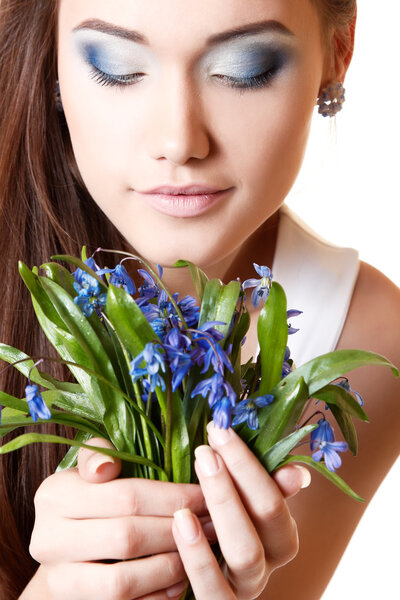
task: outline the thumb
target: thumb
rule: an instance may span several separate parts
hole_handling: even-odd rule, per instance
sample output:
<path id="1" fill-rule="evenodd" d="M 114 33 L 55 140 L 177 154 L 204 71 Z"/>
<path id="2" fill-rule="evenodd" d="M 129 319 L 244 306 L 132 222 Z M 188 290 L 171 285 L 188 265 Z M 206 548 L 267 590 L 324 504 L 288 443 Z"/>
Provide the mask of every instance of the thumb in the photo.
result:
<path id="1" fill-rule="evenodd" d="M 86 448 L 80 448 L 78 454 L 78 470 L 81 478 L 89 482 L 96 483 L 103 483 L 117 478 L 121 470 L 121 460 Z M 106 448 L 115 449 L 112 443 L 107 439 L 96 437 L 98 438 L 92 438 L 85 443 L 88 445 L 97 446 Z"/>
<path id="2" fill-rule="evenodd" d="M 309 470 L 302 466 L 296 464 L 294 465 L 285 465 L 273 473 L 272 477 L 278 485 L 284 497 L 289 498 L 299 492 L 303 488 L 308 487 L 311 482 L 311 474 Z"/>

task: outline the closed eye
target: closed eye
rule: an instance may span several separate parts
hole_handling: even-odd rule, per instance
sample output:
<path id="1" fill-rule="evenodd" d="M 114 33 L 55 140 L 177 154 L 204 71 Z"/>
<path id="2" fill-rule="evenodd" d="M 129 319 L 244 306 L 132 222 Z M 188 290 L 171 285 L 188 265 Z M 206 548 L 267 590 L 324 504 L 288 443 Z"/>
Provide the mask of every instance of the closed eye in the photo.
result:
<path id="1" fill-rule="evenodd" d="M 143 78 L 145 74 L 143 73 L 137 73 L 122 75 L 112 75 L 104 72 L 99 69 L 92 64 L 90 74 L 91 78 L 97 83 L 103 86 L 126 86 L 131 85 L 135 83 Z"/>

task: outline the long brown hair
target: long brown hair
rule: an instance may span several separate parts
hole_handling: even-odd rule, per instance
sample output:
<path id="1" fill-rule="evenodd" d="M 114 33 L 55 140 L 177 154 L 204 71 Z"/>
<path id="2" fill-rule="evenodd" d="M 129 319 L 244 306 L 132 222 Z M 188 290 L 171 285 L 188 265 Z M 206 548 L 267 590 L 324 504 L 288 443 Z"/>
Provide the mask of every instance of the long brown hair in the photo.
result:
<path id="1" fill-rule="evenodd" d="M 1 299 L 0 341 L 17 347 L 32 356 L 49 356 L 54 355 L 34 316 L 29 295 L 17 272 L 17 261 L 21 260 L 31 267 L 48 260 L 51 255 L 58 252 L 78 254 L 82 244 L 87 243 L 92 247 L 127 247 L 125 241 L 92 200 L 84 185 L 75 162 L 66 124 L 62 113 L 57 112 L 54 96 L 56 76 L 56 37 L 58 8 L 56 0 L 0 0 L 0 255 L 3 259 L 0 265 Z M 53 472 L 67 450 L 67 446 L 34 444 L 0 458 L 0 600 L 16 600 L 32 577 L 38 565 L 29 554 L 28 550 L 34 519 L 33 497 L 40 483 Z M 323 10 L 322 17 L 331 25 L 342 27 L 355 12 L 355 0 L 314 0 Z M 14 369 L 7 369 L 0 378 L 1 388 L 14 396 L 23 397 L 25 381 Z M 49 423 L 40 426 L 41 431 L 73 438 L 73 430 Z M 66 378 L 62 367 L 53 367 L 53 375 Z M 19 430 L 3 437 L 4 443 L 21 434 Z"/>
<path id="2" fill-rule="evenodd" d="M 75 163 L 64 117 L 56 108 L 54 98 L 56 75 L 56 33 L 57 3 L 53 0 L 0 0 L 0 254 L 3 258 L 0 265 L 1 299 L 0 341 L 17 347 L 32 356 L 47 356 L 54 355 L 34 316 L 29 294 L 18 274 L 16 261 L 21 260 L 30 267 L 42 264 L 54 253 L 65 252 L 77 255 L 82 245 L 122 248 L 126 245 L 119 234 L 97 207 L 86 190 Z M 28 551 L 34 519 L 33 497 L 40 483 L 54 471 L 69 447 L 50 444 L 34 444 L 0 458 L 0 599 L 11 600 L 19 596 L 38 566 Z M 23 398 L 25 381 L 14 369 L 8 369 L 1 378 L 1 389 Z M 49 423 L 39 427 L 44 432 L 73 437 L 73 430 Z M 21 434 L 19 430 L 2 438 L 4 443 Z M 53 368 L 53 375 L 65 377 L 62 370 Z"/>

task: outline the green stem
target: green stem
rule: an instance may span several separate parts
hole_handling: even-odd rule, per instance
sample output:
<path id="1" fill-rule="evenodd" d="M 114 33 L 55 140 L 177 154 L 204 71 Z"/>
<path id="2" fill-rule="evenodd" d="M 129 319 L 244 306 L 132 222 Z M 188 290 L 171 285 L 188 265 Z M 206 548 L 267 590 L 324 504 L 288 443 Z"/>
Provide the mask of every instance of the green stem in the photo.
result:
<path id="1" fill-rule="evenodd" d="M 165 471 L 168 477 L 168 481 L 172 481 L 172 459 L 171 455 L 172 445 L 172 393 L 171 380 L 168 376 L 167 402 L 166 411 L 165 438 L 165 458 L 164 463 Z"/>
<path id="2" fill-rule="evenodd" d="M 143 435 L 147 458 L 154 462 L 153 452 L 152 445 L 147 424 L 145 419 L 141 416 L 140 418 L 141 422 Z M 136 381 L 134 384 L 134 389 L 137 403 L 140 409 L 144 412 L 145 410 L 144 404 L 142 400 L 138 384 Z M 149 479 L 155 479 L 155 474 L 153 469 L 149 469 Z"/>
<path id="3" fill-rule="evenodd" d="M 89 368 L 74 362 L 50 357 L 43 357 L 45 361 L 54 362 L 61 364 L 74 366 L 81 369 L 87 373 L 97 378 L 122 396 L 134 410 L 142 416 L 146 421 L 148 425 L 152 430 L 160 442 L 162 446 L 164 446 L 164 442 L 163 438 L 151 420 L 147 416 L 128 395 L 102 375 Z M 12 365 L 31 360 L 35 361 L 38 357 L 29 357 L 17 361 Z"/>
<path id="4" fill-rule="evenodd" d="M 127 252 L 107 249 L 100 248 L 104 252 L 105 252 L 123 255 L 128 256 L 142 263 L 150 273 L 151 276 L 156 280 L 167 295 L 175 309 L 182 323 L 184 329 L 188 328 L 185 320 L 181 311 L 172 295 L 159 277 L 146 261 L 136 255 Z"/>

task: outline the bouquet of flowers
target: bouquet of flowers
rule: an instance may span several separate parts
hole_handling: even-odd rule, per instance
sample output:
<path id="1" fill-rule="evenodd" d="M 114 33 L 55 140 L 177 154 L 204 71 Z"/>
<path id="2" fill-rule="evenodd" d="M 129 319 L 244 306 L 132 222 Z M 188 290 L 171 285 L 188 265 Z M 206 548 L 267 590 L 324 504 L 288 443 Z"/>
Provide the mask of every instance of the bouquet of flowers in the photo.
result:
<path id="1" fill-rule="evenodd" d="M 167 289 L 162 280 L 162 267 L 157 273 L 138 256 L 115 251 L 106 251 L 126 255 L 115 268 L 100 268 L 93 257 L 87 258 L 85 246 L 81 257 L 55 256 L 51 259 L 69 263 L 71 270 L 54 261 L 41 265 L 44 275 L 19 262 L 19 272 L 30 292 L 37 317 L 46 336 L 61 358 L 32 357 L 10 346 L 0 343 L 0 358 L 14 366 L 27 377 L 26 398 L 19 399 L 0 390 L 0 438 L 16 429 L 49 421 L 70 426 L 77 432 L 74 439 L 32 432 L 22 434 L 0 447 L 0 455 L 36 442 L 68 444 L 70 449 L 56 470 L 76 466 L 78 448 L 83 447 L 120 458 L 122 462 L 121 477 L 139 477 L 184 483 L 197 482 L 193 465 L 195 447 L 207 442 L 206 426 L 211 417 L 220 428 L 233 427 L 270 473 L 290 462 L 301 462 L 315 469 L 356 500 L 363 501 L 335 471 L 341 464 L 339 453 L 348 449 L 357 455 L 357 439 L 353 418 L 368 421 L 361 396 L 351 388 L 343 373 L 367 364 L 388 366 L 398 376 L 397 368 L 380 355 L 359 350 L 341 350 L 322 355 L 295 369 L 288 346 L 288 336 L 298 332 L 287 322 L 301 312 L 287 309 L 284 289 L 273 280 L 269 267 L 253 264 L 259 276 L 241 283 L 238 279 L 225 285 L 218 279 L 209 280 L 204 272 L 192 263 L 180 259 L 174 267 L 189 269 L 201 306 L 190 295 L 181 298 Z M 245 302 L 245 290 L 254 287 L 251 300 L 255 307 L 263 305 L 256 322 L 260 353 L 242 365 L 241 350 L 251 321 Z M 56 360 L 68 366 L 75 381 L 60 381 L 38 368 L 41 363 Z M 325 403 L 325 411 L 317 410 L 313 416 L 320 415 L 317 423 L 300 422 L 306 406 L 312 401 Z M 136 271 L 142 282 L 138 291 L 123 262 L 136 259 L 144 266 Z M 116 449 L 92 446 L 85 443 L 96 435 L 110 440 Z M 345 441 L 336 441 L 327 413 L 336 420 Z M 292 453 L 300 445 L 309 443 L 313 457 Z"/>
<path id="2" fill-rule="evenodd" d="M 357 455 L 357 440 L 353 418 L 368 421 L 361 396 L 352 390 L 343 373 L 367 364 L 388 366 L 398 376 L 397 368 L 380 355 L 359 350 L 341 350 L 322 355 L 295 369 L 287 344 L 288 336 L 298 331 L 287 323 L 300 312 L 287 309 L 285 292 L 267 267 L 253 264 L 260 278 L 232 281 L 225 286 L 219 279 L 208 280 L 206 274 L 193 263 L 181 260 L 174 267 L 189 269 L 201 305 L 191 295 L 180 299 L 163 285 L 161 266 L 157 273 L 138 256 L 115 251 L 106 251 L 126 255 L 116 267 L 101 269 L 93 257 L 87 258 L 85 246 L 81 257 L 55 256 L 51 258 L 71 264 L 74 272 L 55 262 L 42 264 L 43 275 L 19 262 L 19 272 L 30 292 L 37 317 L 44 332 L 74 376 L 75 382 L 60 381 L 37 368 L 42 362 L 56 359 L 32 357 L 10 346 L 0 343 L 0 358 L 11 364 L 27 377 L 26 398 L 18 399 L 0 390 L 0 437 L 13 430 L 49 420 L 76 428 L 74 440 L 46 434 L 25 433 L 0 447 L 0 455 L 34 442 L 64 443 L 72 446 L 56 470 L 75 466 L 79 447 L 94 449 L 122 460 L 121 477 L 140 477 L 185 483 L 197 481 L 193 467 L 194 449 L 207 441 L 206 426 L 211 417 L 219 428 L 233 427 L 270 473 L 290 462 L 302 462 L 315 469 L 353 498 L 363 501 L 335 472 L 341 464 L 339 453 L 348 449 Z M 245 290 L 253 287 L 251 301 L 256 307 L 264 303 L 257 322 L 260 353 L 245 364 L 241 364 L 241 350 L 251 320 L 245 304 Z M 325 414 L 318 409 L 318 424 L 300 423 L 305 406 L 313 400 L 325 403 Z M 143 265 L 137 272 L 143 282 L 138 291 L 123 262 L 134 259 Z M 110 439 L 116 450 L 91 446 L 85 443 L 94 435 Z M 312 456 L 292 454 L 295 448 L 304 443 L 308 435 Z M 326 414 L 335 419 L 346 441 L 337 441 Z"/>

